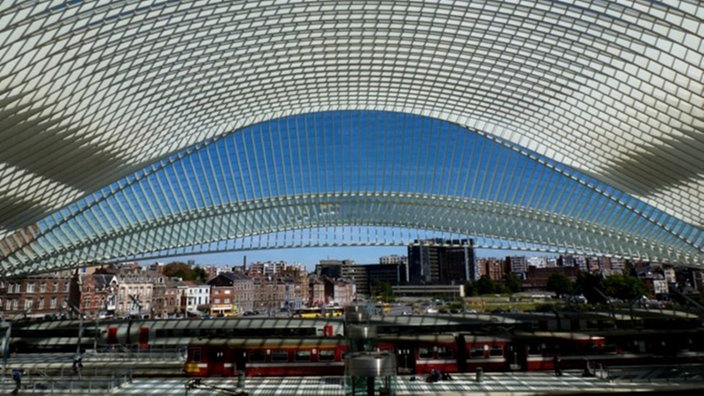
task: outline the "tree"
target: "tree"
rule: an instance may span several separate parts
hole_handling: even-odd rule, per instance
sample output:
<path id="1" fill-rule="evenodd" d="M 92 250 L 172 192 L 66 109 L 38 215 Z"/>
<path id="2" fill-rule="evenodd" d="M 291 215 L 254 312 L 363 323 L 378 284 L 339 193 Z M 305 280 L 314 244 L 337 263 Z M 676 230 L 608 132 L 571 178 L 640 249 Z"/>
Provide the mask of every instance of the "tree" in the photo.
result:
<path id="1" fill-rule="evenodd" d="M 504 283 L 507 289 L 512 293 L 517 293 L 521 291 L 522 289 L 522 283 L 520 279 L 513 273 L 508 273 L 505 278 Z"/>
<path id="2" fill-rule="evenodd" d="M 194 269 L 193 267 L 194 278 L 196 281 L 205 282 L 208 280 L 208 273 L 202 267 L 198 266 L 197 265 Z"/>
<path id="3" fill-rule="evenodd" d="M 601 282 L 605 293 L 611 296 L 627 301 L 633 300 L 642 296 L 647 292 L 645 285 L 636 276 L 615 274 L 607 277 Z"/>
<path id="4" fill-rule="evenodd" d="M 476 296 L 478 295 L 478 291 L 475 280 L 474 281 L 469 280 L 464 282 L 464 290 L 465 296 Z"/>
<path id="5" fill-rule="evenodd" d="M 489 294 L 493 293 L 493 281 L 487 276 L 485 275 L 480 277 L 480 278 L 476 283 L 476 289 L 479 295 Z"/>
<path id="6" fill-rule="evenodd" d="M 589 302 L 595 303 L 598 302 L 605 303 L 606 301 L 599 290 L 602 290 L 601 281 L 602 283 L 602 276 L 585 272 L 580 272 L 577 277 L 575 288 L 575 292 L 583 294 Z"/>
<path id="7" fill-rule="evenodd" d="M 574 286 L 571 280 L 562 272 L 556 271 L 551 274 L 547 281 L 547 290 L 555 292 L 558 298 L 559 298 L 566 294 L 570 294 L 574 291 Z"/>
<path id="8" fill-rule="evenodd" d="M 376 282 L 372 287 L 372 293 L 375 295 L 377 299 L 387 303 L 395 301 L 393 290 L 391 284 L 388 282 Z"/>
<path id="9" fill-rule="evenodd" d="M 186 264 L 182 262 L 173 262 L 165 265 L 163 269 L 163 275 L 170 277 L 178 277 L 184 280 L 196 280 L 196 273 Z"/>

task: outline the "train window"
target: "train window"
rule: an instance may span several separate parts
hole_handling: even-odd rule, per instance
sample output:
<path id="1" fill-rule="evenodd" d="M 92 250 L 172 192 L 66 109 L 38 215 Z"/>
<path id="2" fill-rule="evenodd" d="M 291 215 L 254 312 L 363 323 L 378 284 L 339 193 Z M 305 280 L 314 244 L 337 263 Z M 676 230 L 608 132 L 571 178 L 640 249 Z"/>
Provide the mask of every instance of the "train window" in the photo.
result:
<path id="1" fill-rule="evenodd" d="M 288 351 L 284 350 L 272 350 L 271 353 L 271 358 L 272 362 L 277 362 L 288 361 Z"/>
<path id="2" fill-rule="evenodd" d="M 501 346 L 492 346 L 490 350 L 490 356 L 503 356 L 503 347 Z"/>
<path id="3" fill-rule="evenodd" d="M 195 362 L 200 362 L 201 360 L 201 350 L 199 349 L 194 349 L 196 350 L 192 350 L 192 361 Z"/>
<path id="4" fill-rule="evenodd" d="M 422 358 L 431 358 L 433 357 L 433 353 L 432 352 L 429 348 L 424 348 L 422 347 L 418 349 L 419 357 Z"/>
<path id="5" fill-rule="evenodd" d="M 311 352 L 308 350 L 297 350 L 295 354 L 295 360 L 298 361 L 310 361 L 311 359 Z"/>
<path id="6" fill-rule="evenodd" d="M 224 352 L 220 350 L 216 350 L 214 351 L 210 351 L 209 356 L 209 360 L 212 362 L 216 362 L 223 361 L 224 359 Z"/>
<path id="7" fill-rule="evenodd" d="M 453 350 L 449 348 L 445 347 L 438 347 L 438 358 L 452 358 L 453 356 Z"/>
<path id="8" fill-rule="evenodd" d="M 320 350 L 318 356 L 319 354 L 319 360 L 322 361 L 330 361 L 334 360 L 334 356 L 335 354 L 334 350 Z"/>
<path id="9" fill-rule="evenodd" d="M 264 350 L 253 350 L 248 353 L 250 363 L 251 362 L 264 362 L 266 359 L 266 355 Z"/>
<path id="10" fill-rule="evenodd" d="M 470 353 L 470 357 L 475 358 L 479 358 L 484 357 L 484 348 L 482 347 L 472 347 Z"/>

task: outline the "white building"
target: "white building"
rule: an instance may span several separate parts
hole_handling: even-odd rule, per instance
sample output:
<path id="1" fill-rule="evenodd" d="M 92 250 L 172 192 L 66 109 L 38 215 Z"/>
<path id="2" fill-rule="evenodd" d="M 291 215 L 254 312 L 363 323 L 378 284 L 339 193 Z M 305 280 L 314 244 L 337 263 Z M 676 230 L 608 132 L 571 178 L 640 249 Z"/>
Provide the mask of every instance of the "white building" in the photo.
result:
<path id="1" fill-rule="evenodd" d="M 187 313 L 194 313 L 199 311 L 198 307 L 203 306 L 210 305 L 210 292 L 211 286 L 206 284 L 198 284 L 191 282 L 183 282 L 185 283 L 178 288 L 182 290 L 181 294 L 182 298 L 181 310 Z"/>
<path id="2" fill-rule="evenodd" d="M 117 315 L 149 315 L 152 303 L 153 289 L 153 284 L 150 280 L 138 278 L 123 278 L 117 286 L 117 298 L 115 311 Z"/>

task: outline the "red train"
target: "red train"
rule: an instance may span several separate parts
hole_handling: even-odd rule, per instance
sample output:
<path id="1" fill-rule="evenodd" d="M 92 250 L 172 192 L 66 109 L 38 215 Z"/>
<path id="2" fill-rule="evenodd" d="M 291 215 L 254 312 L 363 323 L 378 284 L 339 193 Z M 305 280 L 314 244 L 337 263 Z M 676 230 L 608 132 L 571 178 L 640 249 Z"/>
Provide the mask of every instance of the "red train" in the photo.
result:
<path id="1" fill-rule="evenodd" d="M 317 375 L 344 375 L 344 356 L 349 350 L 347 342 L 343 337 L 316 337 L 312 338 L 284 339 L 257 338 L 239 339 L 212 339 L 194 343 L 189 346 L 185 372 L 191 376 L 229 376 L 244 372 L 246 376 L 294 376 Z M 480 367 L 486 371 L 502 371 L 521 368 L 512 365 L 510 358 L 514 345 L 511 338 L 467 334 L 448 335 L 382 336 L 376 341 L 375 349 L 391 351 L 396 357 L 398 374 L 425 374 L 435 369 L 445 372 L 464 372 L 473 371 Z"/>
<path id="2" fill-rule="evenodd" d="M 338 337 L 310 337 L 308 338 L 247 338 L 211 339 L 198 342 L 188 347 L 188 355 L 184 370 L 188 376 L 233 376 L 243 373 L 247 376 L 295 376 L 318 375 L 342 375 L 344 370 L 344 354 L 348 351 L 345 339 Z"/>
<path id="3" fill-rule="evenodd" d="M 424 375 L 435 369 L 448 373 L 473 372 L 479 368 L 488 372 L 553 370 L 553 358 L 559 355 L 561 369 L 584 369 L 588 361 L 592 368 L 601 365 L 605 367 L 640 364 L 685 363 L 704 363 L 704 348 L 701 344 L 702 331 L 692 331 L 672 333 L 645 333 L 637 331 L 621 331 L 612 336 L 565 332 L 529 332 L 503 336 L 492 336 L 468 334 L 412 335 L 379 335 L 374 349 L 391 351 L 396 357 L 397 371 L 400 375 L 413 374 Z M 234 339 L 212 339 L 193 343 L 189 346 L 185 372 L 191 376 L 229 376 L 243 373 L 247 376 L 269 376 L 344 375 L 344 356 L 349 350 L 346 339 L 339 337 L 309 337 L 280 339 L 262 338 Z M 662 337 L 672 343 L 666 353 L 654 342 Z M 681 341 L 690 347 L 674 344 Z"/>

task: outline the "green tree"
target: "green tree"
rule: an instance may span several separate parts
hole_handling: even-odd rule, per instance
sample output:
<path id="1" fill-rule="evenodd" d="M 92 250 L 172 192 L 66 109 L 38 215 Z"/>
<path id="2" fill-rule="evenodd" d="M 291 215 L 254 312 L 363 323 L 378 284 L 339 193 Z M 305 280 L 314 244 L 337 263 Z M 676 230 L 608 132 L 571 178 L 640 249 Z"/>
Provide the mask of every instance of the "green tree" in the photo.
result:
<path id="1" fill-rule="evenodd" d="M 172 262 L 165 265 L 163 269 L 163 275 L 170 277 L 178 277 L 182 279 L 191 281 L 196 280 L 196 273 L 186 264 L 182 262 Z"/>
<path id="2" fill-rule="evenodd" d="M 382 300 L 380 301 L 389 303 L 394 301 L 395 299 L 392 287 L 389 282 L 375 282 L 372 288 L 372 293 L 376 296 L 377 300 Z"/>
<path id="3" fill-rule="evenodd" d="M 638 298 L 645 294 L 647 290 L 644 284 L 636 276 L 615 274 L 607 277 L 602 281 L 602 286 L 604 291 L 607 295 L 628 301 Z"/>
<path id="4" fill-rule="evenodd" d="M 478 291 L 477 286 L 475 281 L 473 281 L 469 280 L 469 281 L 464 282 L 464 290 L 465 296 L 476 296 L 478 295 Z"/>
<path id="5" fill-rule="evenodd" d="M 558 298 L 559 298 L 566 294 L 570 294 L 574 291 L 574 286 L 571 280 L 563 273 L 559 271 L 556 271 L 551 274 L 547 281 L 546 289 L 549 291 L 555 292 Z"/>
<path id="6" fill-rule="evenodd" d="M 496 292 L 495 282 L 485 275 L 480 277 L 480 278 L 476 283 L 476 287 L 478 294 L 482 295 L 487 294 L 492 294 Z"/>
<path id="7" fill-rule="evenodd" d="M 521 291 L 522 289 L 522 283 L 520 278 L 514 274 L 512 273 L 508 273 L 504 279 L 504 283 L 507 289 L 512 293 L 516 293 Z"/>
<path id="8" fill-rule="evenodd" d="M 603 278 L 599 275 L 593 274 L 586 272 L 579 272 L 576 282 L 575 288 L 575 292 L 583 294 L 587 299 L 588 301 L 593 303 L 598 302 L 605 303 L 606 301 L 603 296 L 599 291 L 603 289 L 601 283 Z"/>
<path id="9" fill-rule="evenodd" d="M 208 275 L 204 268 L 200 267 L 201 266 L 196 266 L 193 270 L 195 280 L 201 282 L 207 282 L 209 276 Z"/>

